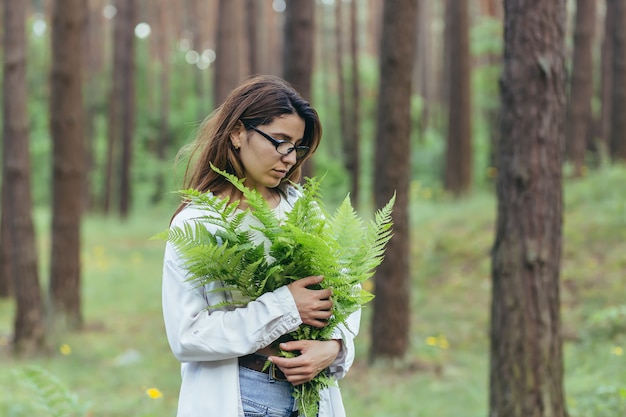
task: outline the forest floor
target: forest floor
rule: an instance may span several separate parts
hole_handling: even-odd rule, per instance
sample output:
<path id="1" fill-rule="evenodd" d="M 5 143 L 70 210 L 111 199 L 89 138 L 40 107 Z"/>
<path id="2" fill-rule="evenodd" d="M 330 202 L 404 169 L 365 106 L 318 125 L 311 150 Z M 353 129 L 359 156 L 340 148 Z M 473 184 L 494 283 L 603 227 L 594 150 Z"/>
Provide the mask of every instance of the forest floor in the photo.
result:
<path id="1" fill-rule="evenodd" d="M 362 417 L 486 417 L 488 410 L 490 276 L 490 249 L 493 241 L 496 201 L 492 194 L 482 190 L 459 202 L 433 196 L 414 183 L 411 213 L 412 240 L 411 348 L 401 368 L 381 364 L 367 365 L 371 308 L 366 307 L 360 335 L 357 339 L 357 360 L 341 386 L 348 415 Z M 51 355 L 28 361 L 12 359 L 8 351 L 14 306 L 11 300 L 0 300 L 0 416 L 11 417 L 50 415 L 37 410 L 42 399 L 54 400 L 49 393 L 34 392 L 22 370 L 34 365 L 56 379 L 75 400 L 77 409 L 84 405 L 94 417 L 170 417 L 175 415 L 180 370 L 165 341 L 160 304 L 162 242 L 148 239 L 166 227 L 170 216 L 164 208 L 140 212 L 124 223 L 91 215 L 85 222 L 82 259 L 84 271 L 83 292 L 85 330 L 50 339 Z M 570 417 L 613 417 L 626 414 L 626 269 L 626 170 L 613 168 L 593 173 L 583 179 L 568 179 L 566 184 L 561 296 L 563 330 L 565 337 L 565 389 Z M 38 214 L 42 277 L 47 267 L 46 254 L 49 250 L 46 213 Z"/>

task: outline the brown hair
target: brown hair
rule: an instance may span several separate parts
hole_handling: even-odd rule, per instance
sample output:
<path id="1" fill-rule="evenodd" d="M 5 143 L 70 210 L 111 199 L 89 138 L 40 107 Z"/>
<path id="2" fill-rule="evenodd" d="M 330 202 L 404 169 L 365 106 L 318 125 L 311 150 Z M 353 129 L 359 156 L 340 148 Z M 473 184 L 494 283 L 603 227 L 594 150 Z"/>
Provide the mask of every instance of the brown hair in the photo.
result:
<path id="1" fill-rule="evenodd" d="M 229 136 L 242 127 L 241 122 L 246 126 L 258 126 L 271 123 L 276 117 L 288 114 L 296 114 L 304 120 L 305 124 L 304 136 L 301 144 L 310 148 L 306 156 L 298 160 L 283 180 L 295 182 L 300 180 L 302 163 L 314 153 L 320 142 L 322 131 L 321 125 L 317 112 L 286 81 L 274 76 L 262 75 L 248 79 L 230 93 L 225 102 L 207 117 L 199 128 L 195 141 L 180 151 L 190 153 L 184 179 L 184 188 L 219 194 L 229 191 L 231 199 L 238 195 L 226 179 L 211 168 L 211 164 L 239 178 L 243 178 L 243 167 L 238 153 L 234 148 Z M 183 202 L 178 208 L 174 215 L 181 211 L 187 203 Z"/>

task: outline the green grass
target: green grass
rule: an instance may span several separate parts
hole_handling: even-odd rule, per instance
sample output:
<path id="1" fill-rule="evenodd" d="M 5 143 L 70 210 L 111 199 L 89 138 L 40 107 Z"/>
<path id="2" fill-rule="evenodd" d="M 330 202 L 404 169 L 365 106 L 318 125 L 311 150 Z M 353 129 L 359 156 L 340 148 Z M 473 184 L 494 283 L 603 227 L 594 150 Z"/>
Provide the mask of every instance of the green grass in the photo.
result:
<path id="1" fill-rule="evenodd" d="M 411 348 L 404 369 L 396 371 L 382 365 L 366 366 L 371 308 L 366 308 L 361 333 L 357 340 L 357 362 L 341 385 L 348 414 L 361 417 L 426 416 L 485 417 L 488 409 L 488 333 L 490 297 L 490 248 L 493 240 L 496 203 L 493 196 L 483 191 L 462 201 L 452 201 L 437 194 L 415 192 L 411 210 L 412 308 Z M 125 223 L 97 217 L 86 218 L 82 254 L 84 271 L 83 294 L 86 329 L 79 333 L 60 335 L 51 340 L 52 352 L 48 357 L 27 361 L 14 360 L 6 349 L 12 328 L 13 302 L 0 300 L 0 411 L 0 415 L 10 417 L 47 416 L 33 408 L 37 395 L 11 371 L 32 364 L 42 367 L 62 381 L 83 403 L 89 403 L 92 416 L 162 417 L 175 415 L 180 370 L 166 343 L 160 307 L 160 274 L 163 243 L 147 239 L 167 226 L 169 210 L 155 209 L 135 215 Z M 606 417 L 626 414 L 626 319 L 617 307 L 625 304 L 624 274 L 626 263 L 626 169 L 607 169 L 580 180 L 569 180 L 566 186 L 565 222 L 562 271 L 562 315 L 565 336 L 566 393 L 571 417 Z M 48 250 L 46 216 L 37 216 L 40 227 L 40 254 L 45 255 Z M 146 391 L 156 387 L 164 396 L 153 400 Z"/>

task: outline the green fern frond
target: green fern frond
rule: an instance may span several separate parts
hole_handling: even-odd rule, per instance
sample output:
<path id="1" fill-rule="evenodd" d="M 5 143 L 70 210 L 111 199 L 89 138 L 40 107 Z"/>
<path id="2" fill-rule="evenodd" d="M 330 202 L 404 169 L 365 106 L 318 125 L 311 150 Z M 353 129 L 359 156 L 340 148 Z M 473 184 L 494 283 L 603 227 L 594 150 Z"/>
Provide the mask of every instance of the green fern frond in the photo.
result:
<path id="1" fill-rule="evenodd" d="M 88 409 L 88 405 L 80 401 L 77 396 L 68 389 L 56 376 L 42 368 L 37 366 L 28 366 L 14 371 L 20 381 L 28 385 L 37 395 L 35 398 L 38 406 L 48 415 L 52 417 L 82 417 L 87 415 Z"/>

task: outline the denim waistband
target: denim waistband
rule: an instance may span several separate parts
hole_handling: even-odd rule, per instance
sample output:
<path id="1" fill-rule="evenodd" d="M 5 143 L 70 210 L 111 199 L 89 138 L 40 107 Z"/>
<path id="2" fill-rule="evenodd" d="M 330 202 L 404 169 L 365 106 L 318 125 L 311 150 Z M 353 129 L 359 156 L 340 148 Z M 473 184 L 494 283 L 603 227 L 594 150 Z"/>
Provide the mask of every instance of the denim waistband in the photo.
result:
<path id="1" fill-rule="evenodd" d="M 239 376 L 241 396 L 244 410 L 249 409 L 261 414 L 273 417 L 290 417 L 296 408 L 295 401 L 293 395 L 293 387 L 290 382 L 284 381 L 279 381 L 272 379 L 271 375 L 253 370 L 243 367 L 239 367 Z"/>

